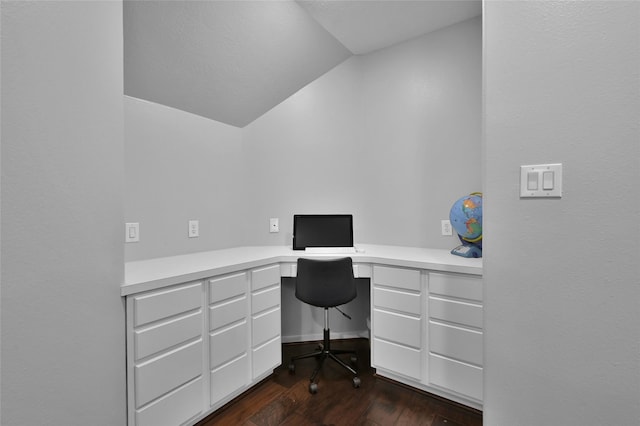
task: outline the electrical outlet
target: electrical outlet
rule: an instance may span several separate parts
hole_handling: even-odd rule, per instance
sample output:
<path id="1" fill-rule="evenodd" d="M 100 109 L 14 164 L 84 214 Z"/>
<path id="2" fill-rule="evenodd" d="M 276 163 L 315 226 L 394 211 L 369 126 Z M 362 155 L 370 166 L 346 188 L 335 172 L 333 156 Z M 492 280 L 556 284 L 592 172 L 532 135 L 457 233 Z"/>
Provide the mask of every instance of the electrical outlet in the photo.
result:
<path id="1" fill-rule="evenodd" d="M 277 218 L 270 218 L 269 232 L 272 233 L 278 233 L 279 231 L 279 219 Z"/>
<path id="2" fill-rule="evenodd" d="M 453 235 L 452 230 L 452 226 L 450 220 L 441 220 L 441 235 L 445 236 L 449 236 Z"/>
<path id="3" fill-rule="evenodd" d="M 190 220 L 188 224 L 188 237 L 190 238 L 194 238 L 199 237 L 199 221 L 197 220 Z"/>
<path id="4" fill-rule="evenodd" d="M 125 242 L 127 243 L 134 242 L 138 242 L 140 241 L 139 230 L 139 223 L 126 223 L 125 226 Z"/>

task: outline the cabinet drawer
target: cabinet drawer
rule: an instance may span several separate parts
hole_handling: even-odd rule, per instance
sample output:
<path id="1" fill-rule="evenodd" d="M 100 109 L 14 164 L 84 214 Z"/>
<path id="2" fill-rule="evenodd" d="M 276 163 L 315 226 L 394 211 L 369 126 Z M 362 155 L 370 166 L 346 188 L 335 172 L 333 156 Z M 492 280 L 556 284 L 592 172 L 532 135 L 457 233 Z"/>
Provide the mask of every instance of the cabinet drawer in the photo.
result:
<path id="1" fill-rule="evenodd" d="M 279 265 L 273 265 L 271 266 L 251 271 L 251 287 L 252 291 L 256 291 L 263 288 L 275 285 L 280 283 L 280 269 Z"/>
<path id="2" fill-rule="evenodd" d="M 253 315 L 254 314 L 280 305 L 280 286 L 272 287 L 272 288 L 252 294 L 252 298 L 251 300 L 252 306 L 251 310 Z"/>
<path id="3" fill-rule="evenodd" d="M 281 364 L 282 357 L 281 348 L 282 350 L 281 340 L 278 336 L 262 345 L 253 349 L 253 354 L 252 358 L 253 362 L 253 380 L 272 370 L 276 367 Z"/>
<path id="4" fill-rule="evenodd" d="M 276 310 L 269 311 L 252 318 L 252 346 L 255 347 L 271 339 L 280 335 L 281 329 L 281 314 L 280 309 L 274 309 Z"/>
<path id="5" fill-rule="evenodd" d="M 213 369 L 245 353 L 246 355 L 248 340 L 248 325 L 245 320 L 244 322 L 237 324 L 230 328 L 221 331 L 210 336 L 210 368 Z"/>
<path id="6" fill-rule="evenodd" d="M 136 412 L 136 425 L 140 426 L 179 425 L 199 414 L 202 410 L 203 387 L 202 378 L 199 378 L 192 382 L 150 405 Z"/>
<path id="7" fill-rule="evenodd" d="M 242 297 L 216 306 L 210 307 L 209 330 L 215 330 L 221 327 L 231 324 L 244 318 L 246 318 L 248 309 L 246 297 Z"/>
<path id="8" fill-rule="evenodd" d="M 167 354 L 147 362 L 135 367 L 135 393 L 136 407 L 140 407 L 145 404 L 169 392 L 187 382 L 201 375 L 202 371 L 202 339 L 170 352 Z"/>
<path id="9" fill-rule="evenodd" d="M 483 292 L 482 285 L 482 279 L 479 277 L 451 274 L 429 273 L 429 293 L 479 301 L 482 301 Z"/>
<path id="10" fill-rule="evenodd" d="M 229 363 L 224 365 L 210 372 L 211 383 L 210 388 L 210 403 L 212 406 L 235 391 L 249 384 L 250 377 L 249 372 L 249 356 L 246 354 L 241 357 L 236 359 Z"/>
<path id="11" fill-rule="evenodd" d="M 374 356 L 375 367 L 389 370 L 406 376 L 416 380 L 421 380 L 421 351 L 374 338 L 375 351 Z"/>
<path id="12" fill-rule="evenodd" d="M 431 322 L 429 323 L 429 350 L 432 352 L 466 362 L 481 366 L 483 361 L 483 334 L 477 331 Z"/>
<path id="13" fill-rule="evenodd" d="M 412 317 L 404 315 L 374 309 L 373 316 L 373 324 L 374 336 L 388 340 L 417 348 L 421 348 L 421 322 L 419 318 Z"/>
<path id="14" fill-rule="evenodd" d="M 436 297 L 429 297 L 429 317 L 446 321 L 470 326 L 481 329 L 483 325 L 483 310 L 482 305 L 470 303 L 443 299 Z"/>
<path id="15" fill-rule="evenodd" d="M 213 279 L 209 281 L 209 286 L 210 290 L 209 301 L 211 304 L 246 293 L 247 289 L 247 277 L 246 273 L 242 273 L 229 276 Z"/>
<path id="16" fill-rule="evenodd" d="M 134 326 L 138 326 L 185 312 L 199 308 L 202 304 L 202 283 L 195 283 L 189 285 L 144 295 L 134 297 Z"/>
<path id="17" fill-rule="evenodd" d="M 374 306 L 381 307 L 391 310 L 405 312 L 417 315 L 421 315 L 421 297 L 419 293 L 409 293 L 392 289 L 374 287 Z"/>
<path id="18" fill-rule="evenodd" d="M 466 364 L 432 354 L 429 356 L 429 371 L 430 383 L 472 398 L 481 401 L 483 397 L 482 388 L 482 382 L 483 370 L 482 368 Z"/>
<path id="19" fill-rule="evenodd" d="M 135 361 L 172 347 L 201 335 L 203 322 L 202 311 L 198 312 L 147 328 L 135 331 Z"/>
<path id="20" fill-rule="evenodd" d="M 416 270 L 381 266 L 374 266 L 373 273 L 373 279 L 375 284 L 385 286 L 411 290 L 416 291 L 420 291 L 421 286 L 420 271 Z"/>

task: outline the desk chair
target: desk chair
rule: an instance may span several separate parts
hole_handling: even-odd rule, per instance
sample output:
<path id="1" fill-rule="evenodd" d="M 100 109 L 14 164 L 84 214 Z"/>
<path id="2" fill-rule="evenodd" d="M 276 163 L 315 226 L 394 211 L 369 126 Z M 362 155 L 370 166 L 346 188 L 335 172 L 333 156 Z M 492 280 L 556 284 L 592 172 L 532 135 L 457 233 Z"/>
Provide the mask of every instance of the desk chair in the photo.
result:
<path id="1" fill-rule="evenodd" d="M 316 357 L 318 362 L 316 367 L 310 379 L 309 392 L 313 394 L 317 393 L 318 388 L 315 380 L 324 362 L 329 357 L 354 375 L 352 381 L 355 389 L 361 385 L 355 369 L 336 356 L 340 354 L 351 354 L 350 361 L 354 367 L 357 361 L 355 350 L 332 350 L 330 346 L 330 333 L 328 319 L 328 309 L 333 307 L 337 309 L 350 320 L 351 318 L 336 307 L 346 303 L 356 298 L 356 283 L 353 273 L 352 261 L 350 257 L 330 260 L 320 260 L 299 258 L 297 263 L 296 298 L 310 305 L 324 308 L 324 335 L 323 342 L 315 352 L 292 357 L 289 366 L 289 371 L 295 374 L 295 361 L 304 358 Z"/>

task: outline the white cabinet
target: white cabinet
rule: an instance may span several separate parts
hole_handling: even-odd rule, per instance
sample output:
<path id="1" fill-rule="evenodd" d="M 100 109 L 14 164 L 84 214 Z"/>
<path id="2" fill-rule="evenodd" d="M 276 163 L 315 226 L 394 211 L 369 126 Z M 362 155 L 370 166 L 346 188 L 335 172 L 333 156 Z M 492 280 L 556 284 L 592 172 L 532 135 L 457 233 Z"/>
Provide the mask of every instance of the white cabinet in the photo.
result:
<path id="1" fill-rule="evenodd" d="M 428 334 L 429 338 L 429 380 L 430 384 L 478 401 L 482 401 L 483 330 L 482 281 L 480 277 L 456 274 L 429 273 L 429 302 L 428 306 L 429 318 Z"/>
<path id="2" fill-rule="evenodd" d="M 127 300 L 128 324 L 128 388 L 129 424 L 142 426 L 177 425 L 195 417 L 202 412 L 203 388 L 202 362 L 203 344 L 203 313 L 202 304 L 203 286 L 202 282 L 196 282 L 129 297 Z"/>
<path id="3" fill-rule="evenodd" d="M 462 274 L 433 272 L 425 270 L 375 265 L 373 269 L 372 284 L 372 366 L 377 369 L 377 373 L 417 388 L 436 393 L 459 402 L 479 408 L 482 404 L 483 324 L 482 277 Z"/>
<path id="4" fill-rule="evenodd" d="M 252 358 L 252 379 L 258 380 L 277 366 L 281 364 L 281 307 L 280 266 L 277 264 L 251 271 L 251 308 L 252 338 L 251 342 Z"/>
<path id="5" fill-rule="evenodd" d="M 210 405 L 213 406 L 234 392 L 248 385 L 250 381 L 248 341 L 250 337 L 250 332 L 248 322 L 248 277 L 246 271 L 232 275 L 215 278 L 208 281 L 209 289 L 209 347 Z"/>
<path id="6" fill-rule="evenodd" d="M 413 379 L 421 380 L 423 367 L 422 310 L 422 293 L 421 272 L 417 270 L 375 265 L 373 270 L 372 321 L 372 364 L 375 368 L 389 371 Z"/>
<path id="7" fill-rule="evenodd" d="M 127 296 L 127 359 L 128 425 L 133 426 L 172 426 L 193 424 L 270 374 L 281 362 L 280 267 L 276 264 L 256 269 L 241 271 L 208 279 L 135 294 Z"/>

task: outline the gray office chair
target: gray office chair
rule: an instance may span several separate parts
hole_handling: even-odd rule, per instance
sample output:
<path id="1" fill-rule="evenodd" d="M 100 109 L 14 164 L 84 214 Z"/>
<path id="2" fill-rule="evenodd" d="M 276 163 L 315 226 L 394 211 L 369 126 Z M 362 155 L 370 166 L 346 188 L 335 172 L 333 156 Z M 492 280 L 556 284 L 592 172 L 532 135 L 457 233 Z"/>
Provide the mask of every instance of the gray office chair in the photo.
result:
<path id="1" fill-rule="evenodd" d="M 324 335 L 323 342 L 316 351 L 301 355 L 292 357 L 289 366 L 289 371 L 295 374 L 295 361 L 304 358 L 316 357 L 318 362 L 316 367 L 310 379 L 309 392 L 313 394 L 317 393 L 318 387 L 315 380 L 326 359 L 329 357 L 354 375 L 352 381 L 355 388 L 360 387 L 360 380 L 355 369 L 336 356 L 342 354 L 351 354 L 350 361 L 354 367 L 357 361 L 356 352 L 352 350 L 332 350 L 330 346 L 330 333 L 328 319 L 328 308 L 335 308 L 348 318 L 352 319 L 336 307 L 353 300 L 356 296 L 356 282 L 353 274 L 352 259 L 347 257 L 337 259 L 323 260 L 299 258 L 297 263 L 296 296 L 299 300 L 311 305 L 324 308 Z"/>

